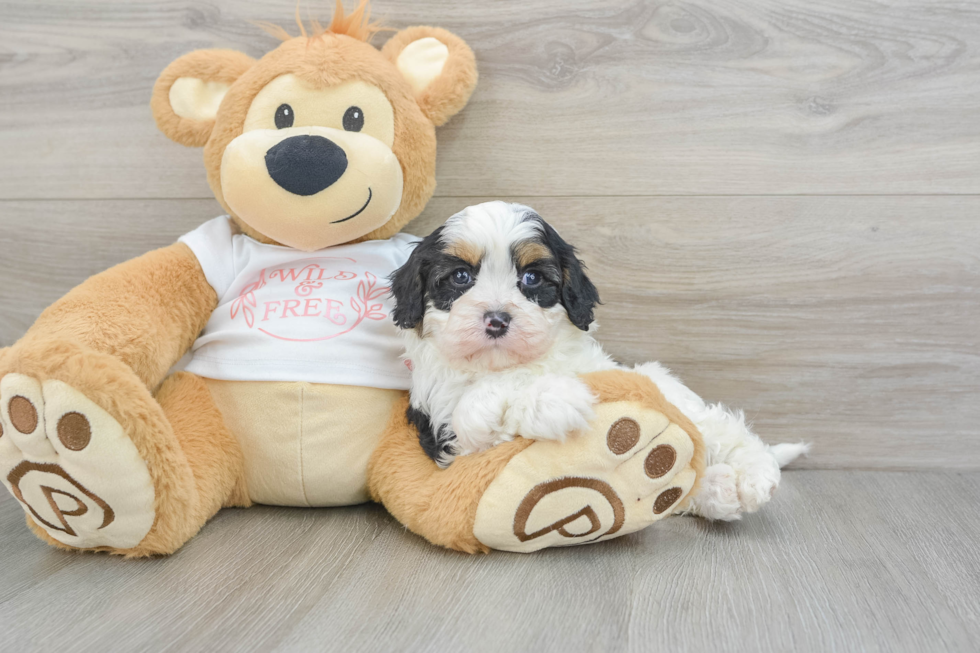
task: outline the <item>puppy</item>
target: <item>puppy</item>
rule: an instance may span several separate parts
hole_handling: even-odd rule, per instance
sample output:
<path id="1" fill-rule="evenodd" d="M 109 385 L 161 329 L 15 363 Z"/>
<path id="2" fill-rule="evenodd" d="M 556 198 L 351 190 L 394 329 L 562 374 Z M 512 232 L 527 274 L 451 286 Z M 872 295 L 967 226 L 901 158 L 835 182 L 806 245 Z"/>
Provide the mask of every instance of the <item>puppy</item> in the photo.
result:
<path id="1" fill-rule="evenodd" d="M 448 466 L 455 456 L 476 453 L 518 436 L 533 439 L 563 440 L 587 429 L 597 400 L 577 375 L 619 367 L 594 339 L 594 311 L 600 297 L 572 247 L 530 207 L 498 201 L 472 206 L 455 215 L 417 245 L 406 264 L 394 272 L 391 285 L 395 303 L 393 318 L 405 335 L 406 359 L 413 371 L 408 420 L 416 425 L 423 450 L 442 467 Z M 719 405 L 709 406 L 656 362 L 634 368 L 652 379 L 664 394 L 701 429 L 709 452 L 708 469 L 691 510 L 709 518 L 730 520 L 757 509 L 769 499 L 779 481 L 779 467 L 805 451 L 805 445 L 778 445 L 770 449 L 745 426 L 743 417 Z"/>

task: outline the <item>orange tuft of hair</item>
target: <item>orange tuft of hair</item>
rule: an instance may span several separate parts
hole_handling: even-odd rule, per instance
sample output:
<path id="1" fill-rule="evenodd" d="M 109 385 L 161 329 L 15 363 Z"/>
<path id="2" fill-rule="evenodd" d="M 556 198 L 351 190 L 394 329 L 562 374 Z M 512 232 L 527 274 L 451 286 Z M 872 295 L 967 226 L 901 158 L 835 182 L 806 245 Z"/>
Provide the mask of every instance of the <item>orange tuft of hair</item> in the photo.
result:
<path id="1" fill-rule="evenodd" d="M 363 41 L 368 41 L 378 32 L 384 29 L 379 22 L 370 22 L 370 0 L 359 0 L 359 4 L 350 14 L 346 14 L 341 0 L 337 0 L 333 16 L 329 25 L 325 28 L 317 19 L 309 19 L 309 28 L 304 24 L 300 14 L 299 2 L 297 2 L 295 17 L 301 36 L 308 38 L 317 38 L 327 34 L 343 35 Z M 255 21 L 254 24 L 272 36 L 283 41 L 292 40 L 293 36 L 281 26 L 266 22 Z"/>

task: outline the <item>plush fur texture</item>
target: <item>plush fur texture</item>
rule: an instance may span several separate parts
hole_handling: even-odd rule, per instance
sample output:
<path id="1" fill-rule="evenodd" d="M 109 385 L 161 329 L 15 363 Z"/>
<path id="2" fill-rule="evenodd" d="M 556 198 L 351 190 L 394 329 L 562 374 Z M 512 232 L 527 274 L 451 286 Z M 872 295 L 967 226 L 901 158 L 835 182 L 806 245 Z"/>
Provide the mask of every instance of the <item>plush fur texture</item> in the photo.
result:
<path id="1" fill-rule="evenodd" d="M 262 89 L 279 76 L 290 73 L 313 88 L 327 89 L 355 79 L 382 89 L 394 110 L 394 141 L 391 150 L 401 166 L 403 181 L 400 204 L 389 220 L 380 227 L 348 240 L 384 239 L 392 236 L 420 212 L 434 191 L 436 142 L 434 126 L 442 123 L 465 105 L 477 81 L 474 54 L 463 41 L 444 30 L 426 27 L 412 27 L 397 34 L 383 53 L 361 39 L 365 34 L 351 26 L 362 22 L 345 21 L 341 7 L 331 27 L 310 36 L 291 38 L 256 62 L 224 51 L 198 51 L 183 56 L 170 65 L 156 82 L 152 106 L 158 125 L 172 139 L 187 145 L 200 145 L 205 132 L 204 157 L 209 183 L 218 201 L 238 223 L 243 232 L 261 242 L 280 244 L 241 219 L 225 200 L 222 184 L 222 163 L 226 148 L 242 134 L 246 115 L 253 101 Z M 168 100 L 172 84 L 182 76 L 231 84 L 214 122 L 190 121 L 176 116 Z M 427 86 L 418 98 L 396 67 L 393 58 L 414 40 L 428 37 L 439 39 L 449 48 L 450 55 L 440 76 Z M 336 26 L 344 28 L 340 34 L 330 30 Z"/>
<path id="2" fill-rule="evenodd" d="M 405 417 L 408 406 L 407 397 L 395 410 L 381 443 L 373 454 L 368 472 L 370 493 L 373 499 L 382 503 L 389 512 L 410 530 L 424 537 L 432 543 L 468 553 L 485 553 L 490 550 L 476 539 L 473 530 L 479 499 L 509 460 L 533 443 L 528 440 L 518 439 L 476 456 L 459 458 L 449 470 L 442 471 L 419 447 L 416 433 L 409 425 Z"/>
<path id="3" fill-rule="evenodd" d="M 192 147 L 201 147 L 208 141 L 214 126 L 214 120 L 196 120 L 180 117 L 173 110 L 170 103 L 170 89 L 179 78 L 193 78 L 230 85 L 256 63 L 254 59 L 238 51 L 216 49 L 195 51 L 181 57 L 173 62 L 162 72 L 154 86 L 151 102 L 151 110 L 160 131 L 179 144 Z"/>
<path id="4" fill-rule="evenodd" d="M 217 298 L 194 255 L 186 245 L 178 243 L 130 260 L 91 277 L 46 309 L 16 346 L 24 358 L 31 357 L 26 353 L 53 341 L 69 342 L 92 351 L 110 355 L 128 368 L 146 388 L 155 388 L 167 372 L 191 346 L 217 305 Z"/>
<path id="5" fill-rule="evenodd" d="M 136 548 L 111 552 L 134 557 L 175 551 L 204 524 L 215 501 L 219 505 L 235 493 L 229 488 L 220 499 L 210 495 L 212 484 L 226 484 L 219 475 L 210 480 L 216 467 L 227 463 L 209 450 L 218 441 L 235 450 L 221 435 L 220 415 L 206 405 L 209 395 L 198 393 L 197 399 L 187 390 L 174 394 L 178 381 L 171 378 L 160 391 L 178 418 L 179 436 L 167 417 L 166 410 L 151 394 L 173 364 L 188 350 L 218 302 L 215 293 L 206 280 L 197 259 L 185 245 L 179 243 L 141 256 L 90 278 L 43 312 L 35 324 L 0 362 L 0 377 L 12 372 L 29 375 L 40 381 L 55 379 L 68 383 L 112 415 L 122 426 L 148 464 L 155 491 L 156 522 L 144 541 Z M 202 427 L 210 440 L 204 448 L 199 437 L 184 430 Z M 185 407 L 175 408 L 185 396 L 198 416 L 185 415 Z M 207 468 L 195 470 L 189 463 L 190 458 Z M 180 439 L 187 433 L 187 447 Z"/>
<path id="6" fill-rule="evenodd" d="M 106 411 L 120 423 L 147 464 L 154 485 L 156 522 L 144 541 L 135 550 L 111 551 L 125 555 L 140 555 L 172 551 L 190 536 L 188 523 L 195 511 L 197 498 L 193 475 L 185 454 L 175 438 L 161 406 L 156 402 L 147 388 L 128 366 L 110 355 L 93 351 L 65 341 L 50 340 L 32 343 L 31 347 L 14 346 L 3 361 L 0 377 L 12 372 L 28 375 L 42 382 L 51 379 L 63 381 L 79 391 Z"/>
<path id="7" fill-rule="evenodd" d="M 394 63 L 408 44 L 424 38 L 435 38 L 449 48 L 449 57 L 439 77 L 415 98 L 423 112 L 436 127 L 441 126 L 466 105 L 478 81 L 477 68 L 473 52 L 463 40 L 444 29 L 421 26 L 405 28 L 389 40 L 382 49 L 382 54 L 390 61 Z"/>
<path id="8" fill-rule="evenodd" d="M 476 538 L 473 529 L 481 497 L 510 460 L 529 447 L 535 446 L 533 441 L 520 437 L 480 453 L 458 457 L 448 469 L 441 470 L 419 447 L 413 430 L 409 427 L 405 416 L 409 405 L 406 399 L 395 411 L 380 445 L 374 453 L 369 470 L 369 485 L 372 498 L 380 502 L 405 526 L 435 544 L 468 553 L 488 552 L 489 548 Z M 668 403 L 655 385 L 642 375 L 616 370 L 585 375 L 582 380 L 599 402 L 631 402 L 641 407 L 660 412 L 686 432 L 694 444 L 694 454 L 690 465 L 700 479 L 704 468 L 704 446 L 697 428 L 675 407 Z M 696 483 L 691 494 L 698 491 Z M 506 529 L 513 524 L 501 524 Z"/>
<path id="9" fill-rule="evenodd" d="M 305 25 L 300 14 L 300 8 L 297 3 L 295 21 L 301 37 L 314 38 L 330 33 L 344 35 L 363 41 L 369 41 L 373 35 L 384 29 L 380 22 L 370 22 L 371 9 L 369 0 L 360 0 L 359 4 L 350 14 L 346 14 L 342 0 L 336 0 L 334 13 L 330 23 L 325 27 L 315 18 L 309 20 L 309 26 Z M 254 23 L 271 35 L 283 41 L 288 41 L 294 37 L 284 28 L 275 24 L 258 21 Z"/>
<path id="10" fill-rule="evenodd" d="M 559 440 L 587 429 L 597 401 L 601 401 L 578 376 L 619 368 L 592 336 L 593 309 L 599 297 L 571 246 L 532 210 L 524 205 L 491 202 L 466 208 L 418 245 L 409 261 L 393 277 L 392 289 L 396 300 L 395 322 L 405 330 L 406 354 L 413 367 L 410 417 L 419 429 L 423 446 L 443 468 L 457 455 L 478 453 L 520 435 L 530 439 Z M 742 417 L 719 405 L 708 406 L 661 365 L 652 363 L 635 369 L 654 381 L 680 411 L 669 407 L 670 417 L 702 432 L 709 452 L 710 471 L 704 494 L 692 493 L 690 510 L 711 519 L 734 519 L 767 503 L 779 482 L 779 460 L 745 425 Z"/>
<path id="11" fill-rule="evenodd" d="M 620 370 L 605 370 L 582 375 L 582 379 L 587 385 L 599 403 L 622 401 L 633 402 L 664 414 L 671 422 L 681 427 L 691 438 L 694 445 L 694 453 L 690 464 L 697 473 L 699 480 L 690 491 L 692 496 L 698 493 L 699 483 L 705 471 L 705 445 L 702 434 L 694 423 L 676 406 L 669 402 L 656 384 L 649 382 L 649 378 L 636 374 L 624 373 Z"/>
<path id="12" fill-rule="evenodd" d="M 251 505 L 244 473 L 244 459 L 238 442 L 226 426 L 204 379 L 186 372 L 177 372 L 164 382 L 155 397 L 160 404 L 183 451 L 194 476 L 198 499 L 195 513 L 189 517 L 198 529 L 222 507 L 247 507 Z"/>
<path id="13" fill-rule="evenodd" d="M 150 531 L 139 545 L 130 549 L 99 547 L 94 549 L 128 557 L 139 557 L 172 553 L 197 532 L 222 506 L 250 506 L 244 482 L 242 455 L 237 443 L 227 430 L 202 379 L 185 372 L 168 378 L 154 398 L 132 372 L 111 356 L 86 350 L 66 342 L 50 342 L 29 352 L 17 351 L 2 360 L 1 376 L 13 372 L 29 375 L 39 381 L 54 379 L 68 383 L 109 413 L 122 427 L 146 462 L 154 487 L 155 521 Z M 60 548 L 71 549 L 48 536 L 28 515 L 27 523 L 39 537 Z"/>

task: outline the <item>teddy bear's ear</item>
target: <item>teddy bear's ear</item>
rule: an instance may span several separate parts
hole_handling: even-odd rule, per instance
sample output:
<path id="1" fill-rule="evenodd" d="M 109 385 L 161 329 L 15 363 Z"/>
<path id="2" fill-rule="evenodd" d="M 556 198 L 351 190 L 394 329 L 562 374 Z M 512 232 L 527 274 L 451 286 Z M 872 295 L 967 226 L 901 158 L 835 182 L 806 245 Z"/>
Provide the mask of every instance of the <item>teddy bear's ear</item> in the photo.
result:
<path id="1" fill-rule="evenodd" d="M 477 83 L 477 72 L 474 54 L 467 44 L 458 36 L 439 28 L 420 26 L 403 29 L 391 38 L 382 49 L 382 53 L 394 63 L 413 89 L 416 100 L 428 118 L 437 126 L 442 125 L 465 106 Z"/>
<path id="2" fill-rule="evenodd" d="M 178 143 L 188 146 L 199 147 L 206 143 L 214 125 L 217 112 L 223 98 L 233 82 L 254 64 L 255 60 L 241 52 L 214 49 L 193 51 L 176 59 L 162 72 L 155 84 L 151 101 L 151 108 L 158 127 L 168 137 Z"/>

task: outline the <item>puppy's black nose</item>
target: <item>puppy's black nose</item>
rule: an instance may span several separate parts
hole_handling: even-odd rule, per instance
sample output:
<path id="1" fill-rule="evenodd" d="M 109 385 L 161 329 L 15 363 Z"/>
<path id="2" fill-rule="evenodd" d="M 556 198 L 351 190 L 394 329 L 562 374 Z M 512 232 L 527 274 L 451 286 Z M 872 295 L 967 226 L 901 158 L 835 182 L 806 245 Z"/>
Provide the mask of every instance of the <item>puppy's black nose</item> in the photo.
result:
<path id="1" fill-rule="evenodd" d="M 313 195 L 325 189 L 337 181 L 344 173 L 349 163 L 344 150 L 326 137 L 311 135 L 298 135 L 284 139 L 268 150 L 265 157 L 266 167 L 271 178 L 286 191 L 301 196 Z"/>
<path id="2" fill-rule="evenodd" d="M 495 339 L 503 336 L 507 332 L 511 319 L 510 313 L 502 312 L 487 312 L 484 316 L 484 322 L 486 334 L 490 337 Z"/>

